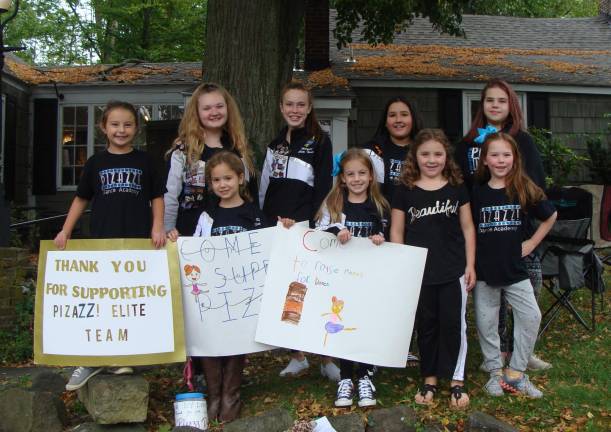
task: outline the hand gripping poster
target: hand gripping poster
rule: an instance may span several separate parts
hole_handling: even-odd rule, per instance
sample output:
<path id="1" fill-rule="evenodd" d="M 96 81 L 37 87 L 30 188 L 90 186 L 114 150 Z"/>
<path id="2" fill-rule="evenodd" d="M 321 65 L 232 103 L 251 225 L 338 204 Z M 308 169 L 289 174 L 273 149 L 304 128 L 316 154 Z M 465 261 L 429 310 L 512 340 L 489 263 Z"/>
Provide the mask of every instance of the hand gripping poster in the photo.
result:
<path id="1" fill-rule="evenodd" d="M 278 228 L 271 253 L 256 336 L 257 342 L 388 367 L 405 367 L 415 316 L 426 257 L 426 249 L 388 243 L 376 246 L 367 238 L 353 238 L 345 244 L 340 244 L 335 235 L 298 226 L 287 229 Z"/>
<path id="2" fill-rule="evenodd" d="M 256 352 L 274 348 L 254 341 L 263 289 L 267 272 L 271 247 L 277 227 L 213 237 L 181 237 L 177 240 L 180 268 L 185 324 L 187 354 L 194 356 L 224 356 Z"/>
<path id="3" fill-rule="evenodd" d="M 65 250 L 57 250 L 51 241 L 41 241 L 35 311 L 35 330 L 34 355 L 36 363 L 69 366 L 124 366 L 179 362 L 185 359 L 184 333 L 176 245 L 169 242 L 164 249 L 155 250 L 148 239 L 108 239 L 104 240 L 70 240 Z"/>

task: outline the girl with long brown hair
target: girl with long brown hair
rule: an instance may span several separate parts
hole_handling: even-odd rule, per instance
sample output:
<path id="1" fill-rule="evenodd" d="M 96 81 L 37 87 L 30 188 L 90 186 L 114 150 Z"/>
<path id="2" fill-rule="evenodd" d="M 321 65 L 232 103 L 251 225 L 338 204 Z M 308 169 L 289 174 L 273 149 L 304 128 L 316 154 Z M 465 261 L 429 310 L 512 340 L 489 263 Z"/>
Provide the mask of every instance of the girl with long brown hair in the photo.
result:
<path id="1" fill-rule="evenodd" d="M 308 221 L 313 227 L 315 215 L 332 186 L 332 144 L 327 134 L 323 131 L 318 123 L 314 109 L 312 92 L 301 83 L 293 81 L 285 85 L 281 92 L 280 111 L 286 124 L 268 146 L 262 171 L 259 198 L 260 205 L 268 220 L 273 221 L 279 218 L 289 218 L 299 222 Z M 298 375 L 306 371 L 310 364 L 302 352 L 293 351 L 288 365 L 280 372 L 280 376 Z M 321 373 L 336 382 L 339 378 L 339 370 L 327 357 L 321 366 Z"/>
<path id="2" fill-rule="evenodd" d="M 420 369 L 424 382 L 415 396 L 415 402 L 424 405 L 432 404 L 436 394 L 439 377 L 450 380 L 450 406 L 459 409 L 465 409 L 470 402 L 464 386 L 467 344 L 465 315 L 467 294 L 475 284 L 475 235 L 467 190 L 453 161 L 449 156 L 449 142 L 443 131 L 436 129 L 424 129 L 419 132 L 409 150 L 401 178 L 401 183 L 395 191 L 392 205 L 391 242 L 427 248 L 428 251 L 417 310 L 417 339 L 421 358 Z"/>
<path id="3" fill-rule="evenodd" d="M 490 378 L 484 387 L 491 396 L 501 396 L 504 391 L 534 398 L 543 397 L 542 392 L 533 385 L 525 373 L 536 342 L 541 315 L 523 257 L 532 253 L 554 224 L 556 217 L 556 210 L 545 198 L 543 191 L 522 170 L 522 158 L 516 142 L 511 135 L 502 132 L 489 135 L 482 146 L 480 164 L 477 170 L 477 183 L 472 192 L 473 213 L 477 230 L 477 271 L 478 279 L 474 294 L 474 299 L 477 329 L 484 360 L 484 368 L 490 372 Z M 501 354 L 499 333 L 497 329 L 502 292 L 512 308 L 514 319 L 514 349 L 507 368 Z M 532 235 L 528 229 L 526 221 L 535 218 L 542 221 Z"/>

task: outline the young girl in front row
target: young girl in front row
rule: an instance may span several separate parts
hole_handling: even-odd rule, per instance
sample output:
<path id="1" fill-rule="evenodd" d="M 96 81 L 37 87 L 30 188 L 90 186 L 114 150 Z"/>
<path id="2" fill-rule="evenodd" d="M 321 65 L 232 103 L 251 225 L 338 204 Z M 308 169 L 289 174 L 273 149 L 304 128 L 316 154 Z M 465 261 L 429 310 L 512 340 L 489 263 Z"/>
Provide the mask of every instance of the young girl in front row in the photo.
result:
<path id="1" fill-rule="evenodd" d="M 193 235 L 203 237 L 226 235 L 257 229 L 265 227 L 264 216 L 257 206 L 250 201 L 245 186 L 246 181 L 244 163 L 235 153 L 227 151 L 221 151 L 212 156 L 207 162 L 205 170 L 206 182 L 211 188 L 213 193 L 219 198 L 218 202 L 208 205 L 205 211 L 201 213 Z M 207 411 L 209 420 L 231 421 L 237 417 L 241 408 L 240 391 L 243 370 L 245 362 L 245 355 L 235 355 L 220 357 L 200 357 L 207 386 Z"/>
<path id="2" fill-rule="evenodd" d="M 449 155 L 449 143 L 443 131 L 436 129 L 424 129 L 419 132 L 410 148 L 401 177 L 401 183 L 395 192 L 392 205 L 391 241 L 428 249 L 422 284 L 417 311 L 417 339 L 421 357 L 420 368 L 425 383 L 415 396 L 416 403 L 427 405 L 432 403 L 437 391 L 438 378 L 451 379 L 450 407 L 462 409 L 468 406 L 469 398 L 464 389 L 464 374 L 467 346 L 465 313 L 467 293 L 475 285 L 475 232 L 471 215 L 468 192 L 462 181 L 457 167 Z"/>
<path id="3" fill-rule="evenodd" d="M 165 233 L 163 226 L 164 203 L 163 196 L 165 189 L 162 178 L 156 170 L 152 159 L 148 154 L 133 147 L 133 142 L 138 132 L 138 115 L 134 106 L 126 102 L 112 101 L 105 106 L 99 125 L 107 140 L 107 146 L 105 150 L 91 156 L 86 162 L 72 203 L 62 229 L 53 240 L 57 249 L 64 249 L 71 236 L 74 226 L 91 201 L 90 237 L 98 239 L 119 238 L 143 238 L 150 237 L 157 248 L 165 245 Z M 104 368 L 77 367 L 66 386 L 66 390 L 73 391 L 83 387 L 90 378 L 101 372 Z M 131 367 L 118 367 L 110 370 L 115 374 L 132 373 Z"/>
<path id="4" fill-rule="evenodd" d="M 546 200 L 543 192 L 523 171 L 522 160 L 516 141 L 508 134 L 501 132 L 487 136 L 481 151 L 481 159 L 477 171 L 477 178 L 481 184 L 476 184 L 472 192 L 475 223 L 477 227 L 477 264 L 478 280 L 474 295 L 477 329 L 486 369 L 490 371 L 490 378 L 485 387 L 486 391 L 493 396 L 501 396 L 504 390 L 510 393 L 517 393 L 536 398 L 544 396 L 531 382 L 525 372 L 536 341 L 541 316 L 523 257 L 530 255 L 552 227 L 556 218 L 555 208 Z M 501 292 L 505 295 L 514 313 L 514 352 L 503 375 L 503 360 L 501 356 L 499 335 L 497 331 Z M 543 221 L 528 239 L 527 220 L 533 217 Z"/>
<path id="5" fill-rule="evenodd" d="M 384 231 L 388 218 L 389 205 L 382 195 L 378 184 L 374 178 L 375 174 L 371 160 L 363 149 L 352 148 L 344 153 L 340 160 L 338 178 L 333 188 L 326 198 L 317 215 L 317 228 L 336 234 L 339 241 L 344 244 L 353 237 L 367 237 L 377 246 L 384 242 Z M 353 402 L 354 388 L 352 378 L 355 365 L 358 382 L 358 404 L 361 407 L 376 405 L 375 388 L 371 380 L 373 373 L 373 365 L 355 363 L 349 360 L 340 359 L 340 378 L 335 405 L 339 407 L 351 406 Z M 341 324 L 329 322 L 327 331 L 333 332 Z"/>

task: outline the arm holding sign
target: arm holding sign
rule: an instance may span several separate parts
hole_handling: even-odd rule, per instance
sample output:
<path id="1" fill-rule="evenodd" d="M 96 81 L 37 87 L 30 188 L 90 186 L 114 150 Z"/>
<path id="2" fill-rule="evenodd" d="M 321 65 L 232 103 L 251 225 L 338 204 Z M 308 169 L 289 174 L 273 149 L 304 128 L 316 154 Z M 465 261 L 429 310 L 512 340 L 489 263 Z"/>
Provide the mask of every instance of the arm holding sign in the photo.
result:
<path id="1" fill-rule="evenodd" d="M 65 249 L 67 241 L 70 239 L 72 232 L 76 223 L 87 207 L 89 203 L 89 201 L 76 195 L 73 201 L 61 231 L 55 236 L 54 243 L 57 248 L 62 250 Z"/>

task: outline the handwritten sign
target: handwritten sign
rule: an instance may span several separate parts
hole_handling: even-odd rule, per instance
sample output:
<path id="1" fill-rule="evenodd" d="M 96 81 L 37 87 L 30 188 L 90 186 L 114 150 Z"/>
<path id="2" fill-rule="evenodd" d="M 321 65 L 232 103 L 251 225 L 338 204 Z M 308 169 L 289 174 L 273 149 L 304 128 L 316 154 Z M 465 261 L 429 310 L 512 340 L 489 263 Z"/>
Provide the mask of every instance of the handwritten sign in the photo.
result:
<path id="1" fill-rule="evenodd" d="M 60 365 L 100 366 L 153 364 L 185 360 L 184 338 L 175 244 L 168 244 L 167 250 L 154 250 L 149 240 L 134 239 L 116 240 L 70 240 L 65 251 L 55 250 L 52 241 L 41 241 L 35 317 L 35 362 Z"/>
<path id="2" fill-rule="evenodd" d="M 223 356 L 249 353 L 272 349 L 269 346 L 255 342 L 254 338 L 261 301 L 261 297 L 269 263 L 269 257 L 276 227 L 228 235 L 203 238 L 199 237 L 182 237 L 177 240 L 181 272 L 187 353 L 196 356 Z"/>
<path id="3" fill-rule="evenodd" d="M 388 243 L 376 247 L 369 239 L 355 238 L 343 245 L 331 234 L 296 226 L 289 229 L 278 229 L 271 254 L 256 336 L 258 342 L 388 367 L 405 367 L 426 257 L 426 249 Z"/>

